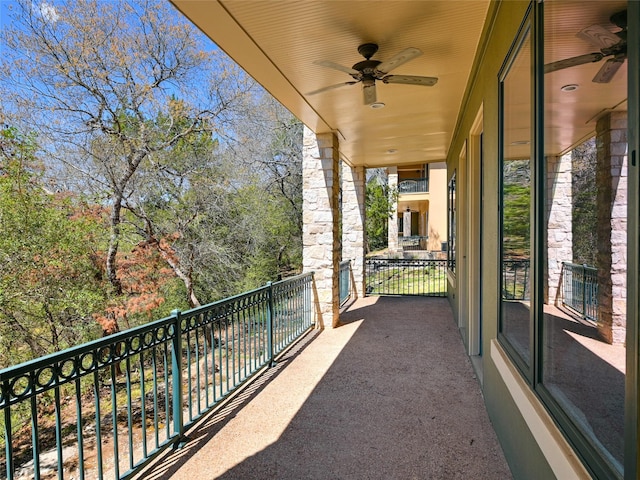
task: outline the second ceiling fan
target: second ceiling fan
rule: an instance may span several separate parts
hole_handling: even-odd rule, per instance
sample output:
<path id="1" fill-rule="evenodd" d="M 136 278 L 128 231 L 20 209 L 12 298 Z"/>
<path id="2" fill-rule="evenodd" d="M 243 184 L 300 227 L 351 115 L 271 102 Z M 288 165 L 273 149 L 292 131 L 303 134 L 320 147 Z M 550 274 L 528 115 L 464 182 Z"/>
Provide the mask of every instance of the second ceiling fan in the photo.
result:
<path id="1" fill-rule="evenodd" d="M 366 43 L 358 47 L 358 52 L 366 59 L 355 64 L 351 68 L 329 61 L 314 61 L 315 64 L 344 72 L 350 75 L 355 80 L 325 87 L 306 94 L 312 95 L 344 86 L 359 83 L 363 84 L 364 105 L 370 105 L 375 103 L 377 98 L 375 81 L 379 80 L 386 84 L 392 83 L 427 86 L 434 86 L 439 79 L 432 77 L 405 75 L 388 75 L 392 70 L 422 54 L 419 49 L 412 47 L 406 49 L 385 61 L 370 59 L 378 51 L 378 44 Z"/>
<path id="2" fill-rule="evenodd" d="M 597 24 L 586 27 L 575 35 L 599 48 L 599 51 L 573 57 L 549 63 L 544 66 L 544 72 L 549 73 L 568 68 L 589 63 L 595 63 L 609 57 L 594 77 L 592 81 L 596 83 L 609 83 L 627 58 L 627 10 L 613 14 L 609 21 L 620 29 L 616 32 L 612 32 L 603 26 Z"/>

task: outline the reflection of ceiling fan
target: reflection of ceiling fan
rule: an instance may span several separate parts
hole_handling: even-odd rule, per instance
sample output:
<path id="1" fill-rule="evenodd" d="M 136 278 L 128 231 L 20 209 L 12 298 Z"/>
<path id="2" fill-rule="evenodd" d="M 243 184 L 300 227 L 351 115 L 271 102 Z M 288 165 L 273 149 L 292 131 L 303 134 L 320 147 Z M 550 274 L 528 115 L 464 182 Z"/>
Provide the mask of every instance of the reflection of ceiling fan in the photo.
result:
<path id="1" fill-rule="evenodd" d="M 358 46 L 358 52 L 366 59 L 357 63 L 350 68 L 328 61 L 316 61 L 315 64 L 335 69 L 349 74 L 355 80 L 326 87 L 307 93 L 311 95 L 334 89 L 346 85 L 351 85 L 362 82 L 365 105 L 370 105 L 376 102 L 376 90 L 375 81 L 379 80 L 386 84 L 393 83 L 429 86 L 435 85 L 439 79 L 432 77 L 401 75 L 387 75 L 390 71 L 422 54 L 419 49 L 411 47 L 404 50 L 384 62 L 370 59 L 378 51 L 378 45 L 370 43 Z"/>
<path id="2" fill-rule="evenodd" d="M 544 72 L 548 73 L 567 68 L 588 63 L 598 62 L 607 57 L 611 57 L 604 64 L 600 69 L 592 81 L 598 83 L 606 83 L 610 82 L 615 74 L 627 58 L 627 10 L 617 13 L 611 16 L 610 21 L 621 29 L 620 31 L 613 33 L 600 25 L 592 25 L 579 32 L 577 36 L 600 48 L 600 51 L 570 58 L 550 63 L 545 65 Z"/>

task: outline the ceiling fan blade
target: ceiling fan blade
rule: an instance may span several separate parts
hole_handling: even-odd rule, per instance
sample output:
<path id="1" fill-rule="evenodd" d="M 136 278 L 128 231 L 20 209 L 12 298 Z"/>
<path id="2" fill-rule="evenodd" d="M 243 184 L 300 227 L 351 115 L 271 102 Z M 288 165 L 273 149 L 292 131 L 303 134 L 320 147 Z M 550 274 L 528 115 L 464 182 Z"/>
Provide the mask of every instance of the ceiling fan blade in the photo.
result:
<path id="1" fill-rule="evenodd" d="M 600 25 L 592 25 L 585 28 L 576 34 L 576 36 L 600 48 L 607 48 L 617 44 L 623 39 Z"/>
<path id="2" fill-rule="evenodd" d="M 386 84 L 392 83 L 403 84 L 419 85 L 426 86 L 433 86 L 438 82 L 438 78 L 434 77 L 415 76 L 407 75 L 389 75 L 381 79 Z"/>
<path id="3" fill-rule="evenodd" d="M 592 53 L 561 60 L 544 65 L 544 73 L 550 73 L 559 70 L 563 69 L 588 63 L 597 62 L 603 59 L 605 55 L 599 52 Z"/>
<path id="4" fill-rule="evenodd" d="M 314 61 L 314 64 L 334 69 L 340 71 L 344 72 L 350 75 L 355 75 L 359 76 L 360 72 L 352 68 L 343 66 L 339 64 L 330 61 L 324 60 Z"/>
<path id="5" fill-rule="evenodd" d="M 613 77 L 622 65 L 625 59 L 624 56 L 617 56 L 606 61 L 600 69 L 595 76 L 592 81 L 596 83 L 607 83 L 611 81 Z"/>
<path id="6" fill-rule="evenodd" d="M 373 83 L 369 85 L 363 85 L 363 90 L 364 104 L 366 105 L 370 105 L 376 102 L 377 98 L 376 89 L 375 83 Z"/>
<path id="7" fill-rule="evenodd" d="M 350 82 L 346 82 L 333 85 L 325 87 L 306 93 L 306 95 L 313 95 L 327 91 L 328 91 L 339 88 L 346 85 L 352 85 L 358 83 L 357 81 L 348 81 Z"/>
<path id="8" fill-rule="evenodd" d="M 422 54 L 421 50 L 413 47 L 409 47 L 387 60 L 378 65 L 375 70 L 376 74 L 381 75 L 388 73 L 392 70 L 405 63 Z"/>

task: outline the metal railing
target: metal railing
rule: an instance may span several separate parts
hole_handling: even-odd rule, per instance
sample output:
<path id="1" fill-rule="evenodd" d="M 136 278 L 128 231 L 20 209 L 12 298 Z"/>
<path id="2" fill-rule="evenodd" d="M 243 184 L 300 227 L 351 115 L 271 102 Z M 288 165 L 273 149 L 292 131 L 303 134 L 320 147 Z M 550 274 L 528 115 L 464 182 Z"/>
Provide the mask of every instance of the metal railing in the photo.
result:
<path id="1" fill-rule="evenodd" d="M 597 268 L 584 265 L 580 265 L 567 262 L 562 262 L 562 287 L 561 296 L 563 305 L 570 308 L 580 315 L 585 319 L 596 322 L 598 317 L 598 303 L 597 299 L 598 293 Z"/>
<path id="2" fill-rule="evenodd" d="M 403 180 L 398 183 L 398 191 L 400 194 L 409 193 L 424 193 L 429 191 L 428 186 L 428 178 L 415 178 L 413 179 L 407 179 Z"/>
<path id="3" fill-rule="evenodd" d="M 405 251 L 427 250 L 428 236 L 410 236 L 406 237 L 402 236 L 398 238 L 399 242 L 399 246 Z"/>
<path id="4" fill-rule="evenodd" d="M 502 298 L 506 300 L 521 300 L 526 301 L 530 300 L 530 262 L 528 259 L 524 260 L 513 260 L 503 259 L 502 264 Z"/>
<path id="5" fill-rule="evenodd" d="M 389 259 L 374 258 L 366 260 L 366 295 L 411 295 L 443 297 L 447 295 L 447 279 L 446 272 L 447 260 L 415 259 Z"/>
<path id="6" fill-rule="evenodd" d="M 265 366 L 273 364 L 274 357 L 309 329 L 313 320 L 312 291 L 313 274 L 305 274 L 185 312 L 175 311 L 170 317 L 0 371 L 0 447 L 5 453 L 0 466 L 10 480 L 17 477 L 42 478 L 57 474 L 57 478 L 127 478 L 135 473 L 164 448 L 186 441 L 184 430 Z"/>
<path id="7" fill-rule="evenodd" d="M 339 303 L 341 307 L 349 298 L 351 290 L 351 264 L 350 260 L 340 262 L 339 269 Z"/>

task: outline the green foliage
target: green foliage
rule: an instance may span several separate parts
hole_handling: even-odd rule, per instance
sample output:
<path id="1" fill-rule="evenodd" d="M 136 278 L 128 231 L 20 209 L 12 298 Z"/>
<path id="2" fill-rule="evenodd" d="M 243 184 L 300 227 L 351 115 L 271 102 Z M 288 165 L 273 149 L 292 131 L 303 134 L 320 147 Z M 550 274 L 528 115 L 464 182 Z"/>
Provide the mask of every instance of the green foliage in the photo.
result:
<path id="1" fill-rule="evenodd" d="M 15 129 L 5 129 L 2 139 L 0 218 L 3 236 L 0 240 L 0 367 L 165 316 L 175 308 L 184 309 L 231 295 L 300 270 L 302 259 L 302 175 L 301 162 L 302 124 L 273 99 L 256 89 L 254 82 L 221 53 L 204 47 L 194 27 L 171 13 L 171 5 L 156 1 L 56 2 L 54 18 L 36 14 L 33 3 L 20 0 L 11 12 L 11 22 L 0 34 L 6 53 L 0 61 L 0 83 L 3 89 L 3 121 L 36 131 L 42 161 L 37 159 L 34 139 L 19 137 Z"/>
<path id="2" fill-rule="evenodd" d="M 531 192 L 528 160 L 510 161 L 504 165 L 503 181 L 503 255 L 510 257 L 526 257 L 530 255 L 530 198 Z"/>
<path id="3" fill-rule="evenodd" d="M 366 219 L 367 251 L 369 252 L 381 249 L 387 247 L 388 243 L 388 220 L 392 218 L 397 197 L 397 191 L 393 191 L 387 184 L 375 177 L 366 184 Z"/>
<path id="4" fill-rule="evenodd" d="M 2 264 L 0 279 L 0 367 L 58 350 L 95 337 L 96 329 L 91 314 L 102 307 L 104 295 L 100 269 L 97 265 L 94 247 L 103 227 L 101 221 L 72 196 L 46 193 L 40 178 L 42 167 L 34 155 L 36 147 L 31 138 L 21 136 L 13 129 L 4 129 L 0 135 L 2 147 L 0 158 L 0 230 L 4 233 L 0 237 L 0 257 Z"/>
<path id="5" fill-rule="evenodd" d="M 596 197 L 597 193 L 596 178 L 597 155 L 594 137 L 575 148 L 572 152 L 572 201 L 573 205 L 572 214 L 573 262 L 579 264 L 596 265 L 597 247 L 597 210 Z"/>

